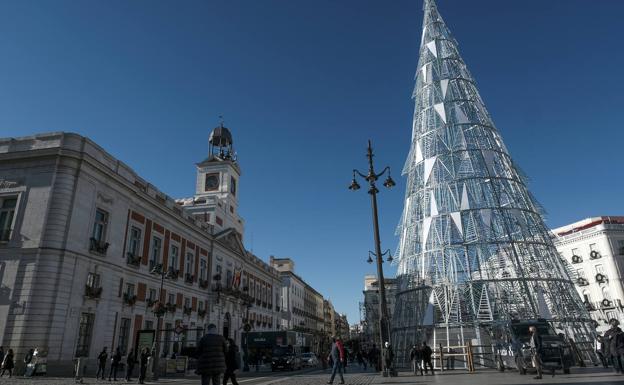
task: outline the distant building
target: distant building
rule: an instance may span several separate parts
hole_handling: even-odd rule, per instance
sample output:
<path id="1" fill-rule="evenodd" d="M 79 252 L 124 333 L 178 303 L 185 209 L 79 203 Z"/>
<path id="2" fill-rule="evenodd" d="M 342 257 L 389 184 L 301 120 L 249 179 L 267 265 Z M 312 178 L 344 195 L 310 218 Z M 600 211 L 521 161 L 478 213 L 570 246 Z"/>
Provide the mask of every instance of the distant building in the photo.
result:
<path id="1" fill-rule="evenodd" d="M 373 344 L 379 345 L 380 332 L 379 325 L 379 303 L 380 299 L 379 292 L 379 287 L 377 277 L 373 275 L 366 275 L 364 281 L 364 301 L 362 305 L 361 316 L 363 318 L 362 339 L 366 346 L 370 346 Z M 385 278 L 385 283 L 386 301 L 388 308 L 388 314 L 391 319 L 394 312 L 396 294 L 397 292 L 397 283 L 395 278 Z"/>
<path id="2" fill-rule="evenodd" d="M 324 313 L 324 330 L 328 336 L 333 336 L 336 334 L 335 321 L 335 310 L 333 305 L 330 300 L 324 300 L 324 307 L 323 305 Z"/>
<path id="3" fill-rule="evenodd" d="M 348 321 L 346 314 L 340 314 L 335 311 L 335 327 L 336 331 L 335 335 L 345 340 L 349 339 L 350 335 L 350 329 Z"/>
<path id="4" fill-rule="evenodd" d="M 208 323 L 217 324 L 219 332 L 240 342 L 241 331 L 246 324 L 258 331 L 277 330 L 282 318 L 275 306 L 281 299 L 279 289 L 281 279 L 276 270 L 245 249 L 242 242 L 243 222 L 237 211 L 239 167 L 233 156 L 231 133 L 221 125 L 211 133 L 209 157 L 198 165 L 195 197 L 176 201 L 160 191 L 88 138 L 69 133 L 52 133 L 20 138 L 0 139 L 0 308 L 0 345 L 15 350 L 18 364 L 30 348 L 39 347 L 48 351 L 48 373 L 67 374 L 72 373 L 75 357 L 84 357 L 92 368 L 98 353 L 106 346 L 110 352 L 119 347 L 124 354 L 134 346 L 140 330 L 159 330 L 162 356 L 196 345 Z M 176 328 L 183 331 L 180 335 L 173 334 Z"/>
<path id="5" fill-rule="evenodd" d="M 604 216 L 589 218 L 551 230 L 555 236 L 554 243 L 562 257 L 571 267 L 571 275 L 576 284 L 576 288 L 591 316 L 597 323 L 597 330 L 602 333 L 609 328 L 608 321 L 613 318 L 617 319 L 624 325 L 624 216 Z"/>

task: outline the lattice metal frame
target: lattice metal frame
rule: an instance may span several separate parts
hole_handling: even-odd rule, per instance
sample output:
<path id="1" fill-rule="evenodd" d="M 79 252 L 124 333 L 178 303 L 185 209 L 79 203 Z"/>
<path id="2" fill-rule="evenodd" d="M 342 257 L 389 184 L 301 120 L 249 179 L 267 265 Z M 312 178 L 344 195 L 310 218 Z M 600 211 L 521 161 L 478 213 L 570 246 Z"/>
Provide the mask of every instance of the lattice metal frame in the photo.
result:
<path id="1" fill-rule="evenodd" d="M 397 232 L 400 237 L 397 258 L 400 288 L 394 315 L 393 338 L 400 359 L 414 342 L 431 339 L 446 346 L 465 343 L 468 339 L 476 339 L 480 345 L 491 345 L 512 318 L 526 319 L 546 318 L 570 337 L 581 343 L 590 343 L 592 338 L 589 316 L 574 287 L 570 270 L 556 251 L 542 217 L 542 210 L 528 190 L 525 177 L 512 160 L 482 100 L 472 77 L 459 53 L 456 42 L 439 14 L 434 0 L 425 0 L 423 30 L 414 94 L 415 104 L 411 147 L 403 172 L 407 179 L 404 211 Z"/>

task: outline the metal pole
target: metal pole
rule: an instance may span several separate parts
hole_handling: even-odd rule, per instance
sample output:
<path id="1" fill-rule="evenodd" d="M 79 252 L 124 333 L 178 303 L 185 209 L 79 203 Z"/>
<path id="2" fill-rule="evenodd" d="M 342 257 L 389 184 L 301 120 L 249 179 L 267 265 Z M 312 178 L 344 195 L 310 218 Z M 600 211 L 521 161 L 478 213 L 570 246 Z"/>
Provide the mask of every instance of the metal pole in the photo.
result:
<path id="1" fill-rule="evenodd" d="M 375 185 L 377 177 L 374 171 L 373 160 L 373 154 L 371 142 L 369 139 L 367 156 L 369 161 L 369 172 L 368 179 L 370 186 L 369 192 L 371 195 L 371 199 L 373 215 L 373 224 L 375 247 L 377 261 L 377 271 L 380 299 L 380 349 L 382 352 L 384 342 L 388 340 L 389 334 L 387 309 L 385 291 L 385 282 L 383 274 L 381 246 L 379 233 L 378 214 L 378 210 L 376 196 L 378 190 Z M 385 372 L 385 361 L 382 357 L 382 372 Z"/>

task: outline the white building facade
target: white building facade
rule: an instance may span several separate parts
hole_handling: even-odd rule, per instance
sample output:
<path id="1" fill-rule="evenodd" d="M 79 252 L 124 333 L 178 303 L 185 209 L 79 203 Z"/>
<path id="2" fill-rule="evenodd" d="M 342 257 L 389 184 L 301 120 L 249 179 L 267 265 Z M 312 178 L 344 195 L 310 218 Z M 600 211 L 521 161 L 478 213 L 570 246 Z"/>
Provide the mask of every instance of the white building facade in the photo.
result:
<path id="1" fill-rule="evenodd" d="M 273 299 L 280 281 L 277 271 L 246 250 L 242 243 L 243 222 L 237 215 L 236 187 L 232 195 L 232 182 L 237 183 L 240 172 L 234 159 L 215 155 L 198 165 L 198 178 L 204 178 L 204 191 L 197 191 L 192 202 L 174 200 L 137 175 L 133 170 L 87 138 L 71 133 L 52 133 L 20 138 L 0 139 L 0 345 L 15 350 L 17 363 L 29 349 L 37 347 L 48 352 L 48 373 L 53 374 L 71 374 L 74 358 L 84 357 L 89 368 L 95 368 L 95 358 L 104 346 L 110 352 L 118 347 L 124 354 L 134 347 L 140 331 L 154 330 L 160 340 L 162 356 L 194 346 L 208 323 L 216 323 L 220 332 L 238 342 L 244 325 L 250 323 L 255 331 L 276 330 L 281 321 Z"/>
<path id="2" fill-rule="evenodd" d="M 624 216 L 603 216 L 589 218 L 564 226 L 552 230 L 555 244 L 561 255 L 571 267 L 572 277 L 576 283 L 576 288 L 591 316 L 596 322 L 598 332 L 602 333 L 609 328 L 608 321 L 613 318 L 617 319 L 624 324 Z"/>

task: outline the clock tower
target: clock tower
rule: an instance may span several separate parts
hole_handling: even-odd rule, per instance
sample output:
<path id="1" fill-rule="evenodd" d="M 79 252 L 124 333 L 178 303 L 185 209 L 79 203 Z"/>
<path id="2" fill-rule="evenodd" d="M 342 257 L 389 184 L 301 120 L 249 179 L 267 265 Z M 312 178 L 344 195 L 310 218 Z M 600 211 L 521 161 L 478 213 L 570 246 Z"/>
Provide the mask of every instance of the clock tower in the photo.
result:
<path id="1" fill-rule="evenodd" d="M 184 202 L 184 209 L 203 220 L 214 226 L 215 233 L 231 228 L 235 229 L 242 237 L 244 225 L 243 221 L 238 214 L 238 195 L 239 180 L 241 173 L 233 147 L 233 140 L 230 130 L 221 123 L 218 127 L 214 128 L 209 137 L 209 146 L 208 157 L 201 162 L 196 164 L 197 169 L 196 186 L 195 194 L 191 202 Z"/>

